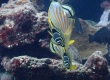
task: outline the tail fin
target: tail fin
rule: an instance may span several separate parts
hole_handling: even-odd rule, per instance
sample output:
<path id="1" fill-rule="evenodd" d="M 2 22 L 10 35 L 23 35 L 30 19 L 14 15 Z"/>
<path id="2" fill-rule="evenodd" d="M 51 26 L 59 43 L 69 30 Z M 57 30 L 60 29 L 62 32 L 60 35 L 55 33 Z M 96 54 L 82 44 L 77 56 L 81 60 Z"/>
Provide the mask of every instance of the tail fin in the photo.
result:
<path id="1" fill-rule="evenodd" d="M 89 33 L 89 43 L 90 43 L 94 42 L 94 38 L 92 34 L 91 36 Z"/>

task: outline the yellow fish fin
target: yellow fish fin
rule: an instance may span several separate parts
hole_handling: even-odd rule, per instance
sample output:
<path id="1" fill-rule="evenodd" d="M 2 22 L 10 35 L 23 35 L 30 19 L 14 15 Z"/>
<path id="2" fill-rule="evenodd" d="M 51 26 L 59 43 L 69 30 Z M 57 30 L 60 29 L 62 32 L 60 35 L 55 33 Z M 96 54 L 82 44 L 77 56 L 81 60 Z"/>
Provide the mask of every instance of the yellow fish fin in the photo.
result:
<path id="1" fill-rule="evenodd" d="M 64 36 L 67 36 L 65 33 Z"/>
<path id="2" fill-rule="evenodd" d="M 70 68 L 70 70 L 75 70 L 76 69 L 76 65 L 71 65 Z"/>
<path id="3" fill-rule="evenodd" d="M 68 43 L 68 46 L 74 43 L 75 41 L 74 40 L 70 40 Z"/>
<path id="4" fill-rule="evenodd" d="M 62 47 L 63 52 L 67 52 L 66 51 L 65 47 Z"/>
<path id="5" fill-rule="evenodd" d="M 52 37 L 53 35 L 49 30 L 48 32 Z"/>
<path id="6" fill-rule="evenodd" d="M 50 28 L 54 29 L 52 28 L 54 28 L 50 19 L 49 17 L 48 20 L 48 21 L 50 25 Z"/>
<path id="7" fill-rule="evenodd" d="M 51 28 L 53 29 L 54 27 L 50 18 L 50 11 L 48 11 L 48 23 L 49 23 Z"/>

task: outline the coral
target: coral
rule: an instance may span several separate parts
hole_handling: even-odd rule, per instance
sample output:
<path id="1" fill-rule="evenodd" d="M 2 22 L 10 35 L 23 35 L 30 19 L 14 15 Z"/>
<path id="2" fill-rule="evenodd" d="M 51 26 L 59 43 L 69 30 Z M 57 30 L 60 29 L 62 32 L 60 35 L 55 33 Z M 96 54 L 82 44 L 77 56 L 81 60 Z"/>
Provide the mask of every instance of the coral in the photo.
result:
<path id="1" fill-rule="evenodd" d="M 38 59 L 33 57 L 25 56 L 21 56 L 15 57 L 9 60 L 10 59 L 5 58 L 2 62 L 3 67 L 9 72 L 14 75 L 15 79 L 15 80 L 19 80 L 23 79 L 28 80 L 37 80 L 35 79 L 40 80 L 74 80 L 72 79 L 79 80 L 98 80 L 96 79 L 103 80 L 109 80 L 106 78 L 110 77 L 109 73 L 108 72 L 108 67 L 106 59 L 102 56 L 102 52 L 98 51 L 95 52 L 91 55 L 87 61 L 84 66 L 80 66 L 80 67 L 73 71 L 67 70 L 65 68 L 62 64 L 62 61 L 60 60 L 58 60 L 47 58 Z"/>
<path id="2" fill-rule="evenodd" d="M 97 27 L 101 28 L 104 27 L 109 27 L 110 25 L 110 1 L 106 0 L 101 4 L 102 9 L 103 7 L 104 9 L 104 11 L 102 15 L 101 16 L 100 20 L 96 26 Z"/>
<path id="3" fill-rule="evenodd" d="M 11 47 L 25 44 L 29 44 L 35 41 L 35 38 L 36 34 L 37 34 L 47 29 L 48 27 L 47 17 L 47 13 L 45 12 L 39 12 L 35 9 L 34 5 L 29 1 L 31 0 L 8 0 L 10 1 L 6 4 L 3 4 L 0 9 L 0 16 L 1 14 L 0 19 L 0 43 L 4 46 L 8 48 L 12 48 Z"/>

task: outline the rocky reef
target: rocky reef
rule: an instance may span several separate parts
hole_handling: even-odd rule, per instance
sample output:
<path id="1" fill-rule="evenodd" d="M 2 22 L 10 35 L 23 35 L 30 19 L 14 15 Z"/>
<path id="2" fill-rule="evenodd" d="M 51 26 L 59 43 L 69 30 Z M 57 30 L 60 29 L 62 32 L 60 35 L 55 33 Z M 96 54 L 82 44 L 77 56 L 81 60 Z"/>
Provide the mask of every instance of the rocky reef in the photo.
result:
<path id="1" fill-rule="evenodd" d="M 0 9 L 0 44 L 1 42 L 2 46 L 4 46 L 8 48 L 10 48 L 14 46 L 17 46 L 25 44 L 30 44 L 35 41 L 36 37 L 37 34 L 44 31 L 44 30 L 48 29 L 47 14 L 47 12 L 41 11 L 43 12 L 38 12 L 30 0 L 11 0 L 6 4 L 2 4 L 1 8 Z"/>
<path id="2" fill-rule="evenodd" d="M 101 51 L 97 51 L 93 53 L 88 59 L 84 65 L 80 64 L 80 67 L 78 63 L 77 66 L 76 70 L 70 70 L 72 71 L 65 69 L 65 67 L 63 65 L 61 60 L 58 60 L 47 58 L 38 59 L 33 57 L 25 56 L 20 56 L 12 58 L 13 59 L 4 58 L 2 62 L 2 66 L 6 69 L 5 70 L 14 75 L 15 79 L 16 80 L 22 79 L 29 80 L 59 80 L 83 80 L 81 79 L 86 80 L 109 80 L 110 77 L 108 69 L 107 60 L 103 57 L 103 53 Z"/>
<path id="3" fill-rule="evenodd" d="M 97 27 L 101 28 L 104 27 L 109 27 L 110 25 L 110 20 L 109 22 L 110 18 L 109 19 L 110 15 L 110 1 L 106 1 L 108 0 L 104 1 L 101 5 L 102 8 L 104 8 L 104 11 L 102 15 L 101 16 L 100 20 L 96 26 Z"/>

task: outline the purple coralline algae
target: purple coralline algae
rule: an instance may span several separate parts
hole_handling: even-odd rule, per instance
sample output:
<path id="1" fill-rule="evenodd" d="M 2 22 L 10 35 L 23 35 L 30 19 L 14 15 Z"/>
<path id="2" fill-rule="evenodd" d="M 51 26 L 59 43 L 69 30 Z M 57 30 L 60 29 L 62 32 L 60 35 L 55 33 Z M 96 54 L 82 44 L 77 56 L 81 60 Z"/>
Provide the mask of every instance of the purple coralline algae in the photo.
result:
<path id="1" fill-rule="evenodd" d="M 0 43 L 4 46 L 8 48 L 12 48 L 11 47 L 20 45 L 25 44 L 29 44 L 35 41 L 35 38 L 36 34 L 37 34 L 47 29 L 48 27 L 47 17 L 47 13 L 43 11 L 44 12 L 39 12 L 35 9 L 33 4 L 29 1 L 31 0 L 8 0 L 10 1 L 6 4 L 2 4 L 1 8 L 0 9 Z"/>

